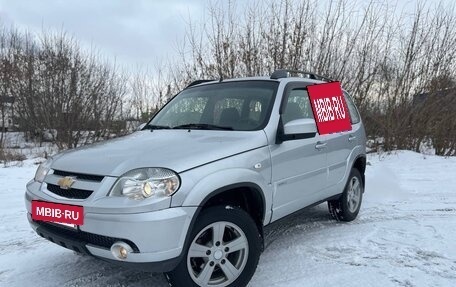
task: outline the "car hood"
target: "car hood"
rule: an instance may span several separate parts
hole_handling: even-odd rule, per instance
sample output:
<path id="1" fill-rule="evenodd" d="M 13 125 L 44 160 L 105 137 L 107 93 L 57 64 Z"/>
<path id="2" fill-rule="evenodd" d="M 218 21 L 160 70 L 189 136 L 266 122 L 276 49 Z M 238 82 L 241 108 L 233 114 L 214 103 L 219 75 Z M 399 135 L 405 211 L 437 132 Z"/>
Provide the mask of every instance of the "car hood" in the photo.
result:
<path id="1" fill-rule="evenodd" d="M 177 172 L 181 172 L 201 165 L 240 153 L 267 145 L 267 138 L 263 131 L 248 131 L 178 130 L 143 130 L 127 136 L 67 151 L 56 156 L 51 168 L 70 172 L 111 176 L 120 176 L 130 170 L 143 167 L 162 167 L 171 169 Z"/>

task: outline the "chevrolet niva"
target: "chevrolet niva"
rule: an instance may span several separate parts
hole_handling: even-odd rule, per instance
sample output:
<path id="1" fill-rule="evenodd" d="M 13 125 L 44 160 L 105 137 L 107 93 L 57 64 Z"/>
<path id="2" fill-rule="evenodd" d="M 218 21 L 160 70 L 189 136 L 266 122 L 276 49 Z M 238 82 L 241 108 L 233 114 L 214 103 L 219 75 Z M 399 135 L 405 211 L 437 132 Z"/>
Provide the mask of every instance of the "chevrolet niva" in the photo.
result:
<path id="1" fill-rule="evenodd" d="M 171 286 L 246 286 L 254 274 L 263 248 L 263 227 L 301 209 L 327 201 L 330 213 L 338 221 L 353 221 L 359 212 L 364 190 L 366 161 L 365 132 L 360 116 L 350 96 L 343 92 L 352 128 L 345 132 L 319 134 L 308 94 L 308 86 L 328 82 L 327 78 L 310 73 L 277 69 L 270 77 L 256 77 L 215 81 L 198 81 L 191 84 L 171 100 L 141 129 L 131 135 L 67 151 L 52 157 L 38 167 L 35 177 L 27 184 L 25 196 L 28 220 L 38 235 L 63 247 L 108 261 L 156 272 L 164 272 Z M 297 72 L 304 76 L 291 76 Z"/>

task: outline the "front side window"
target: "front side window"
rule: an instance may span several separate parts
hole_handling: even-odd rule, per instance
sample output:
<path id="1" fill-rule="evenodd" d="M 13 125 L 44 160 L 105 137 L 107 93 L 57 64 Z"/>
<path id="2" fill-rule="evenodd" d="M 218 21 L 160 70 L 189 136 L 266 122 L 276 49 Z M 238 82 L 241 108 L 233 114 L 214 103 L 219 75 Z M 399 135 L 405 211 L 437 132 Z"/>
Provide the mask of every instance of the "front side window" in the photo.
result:
<path id="1" fill-rule="evenodd" d="M 283 115 L 282 114 L 283 125 L 293 120 L 307 118 L 313 119 L 313 115 L 310 102 L 307 91 L 303 88 L 292 89 L 288 97 Z"/>
<path id="2" fill-rule="evenodd" d="M 240 81 L 238 82 L 230 82 L 211 84 L 189 88 L 183 91 L 173 99 L 150 121 L 149 125 L 171 128 L 200 128 L 214 129 L 221 128 L 229 130 L 237 130 L 244 131 L 261 129 L 265 127 L 269 118 L 277 89 L 278 83 L 271 81 Z"/>

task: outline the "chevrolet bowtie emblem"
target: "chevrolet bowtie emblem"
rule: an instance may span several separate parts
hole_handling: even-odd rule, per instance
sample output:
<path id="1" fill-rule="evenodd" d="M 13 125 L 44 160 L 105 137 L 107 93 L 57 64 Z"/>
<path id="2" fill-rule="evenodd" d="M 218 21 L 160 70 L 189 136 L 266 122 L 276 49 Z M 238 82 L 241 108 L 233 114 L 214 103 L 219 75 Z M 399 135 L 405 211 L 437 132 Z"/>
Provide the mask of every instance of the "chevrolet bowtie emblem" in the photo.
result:
<path id="1" fill-rule="evenodd" d="M 66 176 L 68 177 L 66 177 L 59 179 L 57 183 L 61 189 L 70 189 L 71 187 L 76 181 L 74 177 Z"/>

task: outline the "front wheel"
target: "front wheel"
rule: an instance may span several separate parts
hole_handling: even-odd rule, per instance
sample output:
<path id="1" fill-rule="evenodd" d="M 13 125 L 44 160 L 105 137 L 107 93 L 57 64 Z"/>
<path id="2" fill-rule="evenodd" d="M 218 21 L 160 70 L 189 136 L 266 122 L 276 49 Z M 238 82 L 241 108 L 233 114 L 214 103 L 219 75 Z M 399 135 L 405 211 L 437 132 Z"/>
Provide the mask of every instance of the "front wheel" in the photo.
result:
<path id="1" fill-rule="evenodd" d="M 350 221 L 354 220 L 357 216 L 359 212 L 362 200 L 364 187 L 363 186 L 362 177 L 360 173 L 357 169 L 353 168 L 350 173 L 348 181 L 345 187 L 344 191 L 339 199 L 335 200 L 328 201 L 328 206 L 330 213 L 335 220 L 342 221 Z"/>
<path id="2" fill-rule="evenodd" d="M 197 220 L 191 234 L 191 240 L 185 251 L 185 255 L 177 267 L 166 276 L 171 286 L 214 286 L 218 287 L 233 286 L 246 286 L 255 272 L 261 251 L 261 241 L 257 226 L 251 217 L 243 209 L 218 206 L 203 210 Z"/>

